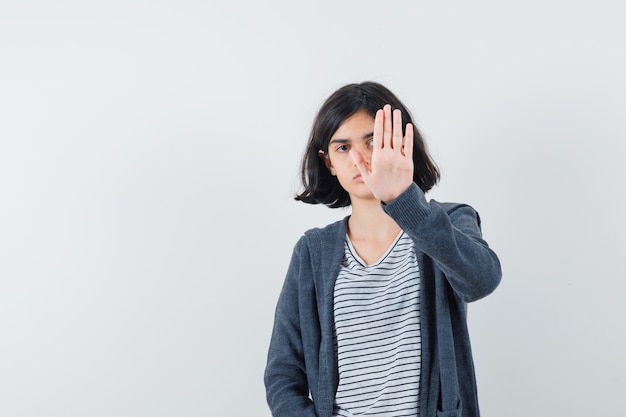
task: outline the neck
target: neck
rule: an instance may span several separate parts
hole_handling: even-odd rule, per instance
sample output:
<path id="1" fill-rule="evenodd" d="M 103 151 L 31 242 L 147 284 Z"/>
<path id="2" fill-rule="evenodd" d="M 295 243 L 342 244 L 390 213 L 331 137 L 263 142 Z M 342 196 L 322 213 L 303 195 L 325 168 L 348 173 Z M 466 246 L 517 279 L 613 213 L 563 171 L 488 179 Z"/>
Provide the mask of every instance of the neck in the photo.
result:
<path id="1" fill-rule="evenodd" d="M 400 228 L 395 221 L 384 212 L 379 201 L 374 199 L 365 201 L 352 201 L 352 212 L 348 222 L 348 235 L 351 240 L 363 239 L 374 240 L 386 239 L 390 236 L 394 237 L 400 232 Z"/>

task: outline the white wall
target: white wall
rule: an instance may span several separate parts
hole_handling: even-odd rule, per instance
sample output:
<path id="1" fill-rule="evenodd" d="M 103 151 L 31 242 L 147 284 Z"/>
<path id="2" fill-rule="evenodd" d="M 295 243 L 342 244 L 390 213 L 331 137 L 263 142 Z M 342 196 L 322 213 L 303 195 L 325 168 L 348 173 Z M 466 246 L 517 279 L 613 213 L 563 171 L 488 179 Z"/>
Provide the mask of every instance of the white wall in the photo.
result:
<path id="1" fill-rule="evenodd" d="M 375 80 L 388 85 L 412 110 L 443 172 L 443 181 L 431 194 L 436 199 L 468 202 L 481 212 L 485 237 L 502 258 L 503 284 L 493 295 L 469 307 L 483 416 L 602 415 L 624 409 L 626 277 L 623 259 L 626 227 L 623 213 L 626 95 L 626 36 L 619 1 L 397 1 L 308 1 L 223 2 L 189 0 L 84 2 L 4 0 L 0 5 L 0 416 L 268 416 L 262 378 L 274 307 L 294 242 L 304 230 L 343 217 L 348 212 L 294 203 L 299 160 L 316 110 L 331 91 L 348 82 Z"/>

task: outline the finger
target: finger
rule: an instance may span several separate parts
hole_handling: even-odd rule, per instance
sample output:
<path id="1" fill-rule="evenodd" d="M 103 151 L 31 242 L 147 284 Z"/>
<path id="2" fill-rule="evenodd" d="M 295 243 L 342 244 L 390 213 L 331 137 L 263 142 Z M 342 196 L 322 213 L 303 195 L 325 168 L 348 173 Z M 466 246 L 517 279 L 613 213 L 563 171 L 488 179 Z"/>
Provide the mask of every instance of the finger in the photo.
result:
<path id="1" fill-rule="evenodd" d="M 401 111 L 398 109 L 393 110 L 393 124 L 392 145 L 393 149 L 401 150 L 403 140 L 402 117 Z"/>
<path id="2" fill-rule="evenodd" d="M 383 147 L 383 134 L 384 114 L 383 110 L 379 109 L 376 113 L 374 122 L 373 139 L 374 145 L 374 149 L 378 149 Z"/>
<path id="3" fill-rule="evenodd" d="M 369 175 L 369 170 L 367 165 L 364 159 L 360 153 L 356 150 L 352 149 L 348 152 L 360 173 L 363 179 L 367 178 Z"/>
<path id="4" fill-rule="evenodd" d="M 383 134 L 383 143 L 382 148 L 392 148 L 392 128 L 393 130 L 392 122 L 391 105 L 387 104 L 383 108 L 384 115 Z"/>
<path id="5" fill-rule="evenodd" d="M 412 158 L 413 156 L 414 134 L 414 128 L 412 124 L 411 123 L 407 123 L 406 128 L 406 133 L 404 137 L 403 151 L 403 155 L 408 156 Z"/>

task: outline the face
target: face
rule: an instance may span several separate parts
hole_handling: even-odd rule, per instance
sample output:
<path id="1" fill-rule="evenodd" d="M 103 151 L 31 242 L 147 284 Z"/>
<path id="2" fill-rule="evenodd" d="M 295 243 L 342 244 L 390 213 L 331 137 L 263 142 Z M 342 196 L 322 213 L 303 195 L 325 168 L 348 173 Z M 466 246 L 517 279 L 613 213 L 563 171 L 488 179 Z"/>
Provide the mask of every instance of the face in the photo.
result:
<path id="1" fill-rule="evenodd" d="M 353 202 L 357 199 L 374 199 L 368 187 L 364 184 L 358 169 L 349 153 L 352 148 L 361 154 L 368 165 L 370 164 L 373 145 L 374 118 L 365 111 L 361 110 L 345 120 L 330 138 L 327 155 L 321 155 L 325 158 L 326 164 L 332 175 L 337 177 L 340 184 L 348 193 Z"/>

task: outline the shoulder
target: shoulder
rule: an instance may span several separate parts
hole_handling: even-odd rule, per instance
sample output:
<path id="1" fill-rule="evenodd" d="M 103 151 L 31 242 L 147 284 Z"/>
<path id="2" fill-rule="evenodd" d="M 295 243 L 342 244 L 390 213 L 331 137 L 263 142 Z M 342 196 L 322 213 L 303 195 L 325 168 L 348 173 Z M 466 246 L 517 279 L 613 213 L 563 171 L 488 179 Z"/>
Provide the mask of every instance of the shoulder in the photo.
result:
<path id="1" fill-rule="evenodd" d="M 300 239 L 300 241 L 305 241 L 311 244 L 318 244 L 321 242 L 330 242 L 339 238 L 343 239 L 346 233 L 347 217 L 345 218 L 322 227 L 318 227 L 307 230 Z"/>
<path id="2" fill-rule="evenodd" d="M 309 258 L 312 262 L 317 259 L 318 260 L 334 258 L 334 254 L 339 253 L 343 253 L 342 249 L 345 239 L 348 217 L 322 227 L 311 228 L 303 233 L 296 243 L 294 249 L 294 253 L 302 259 Z"/>
<path id="3" fill-rule="evenodd" d="M 298 282 L 297 286 L 301 289 L 310 289 L 314 287 L 326 288 L 326 283 L 331 282 L 336 276 L 337 269 L 340 265 L 343 254 L 347 218 L 330 224 L 321 228 L 313 228 L 306 231 L 299 239 L 295 245 L 288 275 L 289 279 L 293 282 Z"/>
<path id="4" fill-rule="evenodd" d="M 442 208 L 449 214 L 457 210 L 465 207 L 472 208 L 469 204 L 458 202 L 444 202 L 438 201 L 434 199 L 431 199 L 430 202 L 439 206 Z"/>

